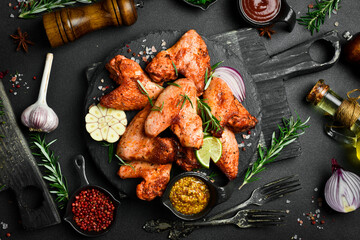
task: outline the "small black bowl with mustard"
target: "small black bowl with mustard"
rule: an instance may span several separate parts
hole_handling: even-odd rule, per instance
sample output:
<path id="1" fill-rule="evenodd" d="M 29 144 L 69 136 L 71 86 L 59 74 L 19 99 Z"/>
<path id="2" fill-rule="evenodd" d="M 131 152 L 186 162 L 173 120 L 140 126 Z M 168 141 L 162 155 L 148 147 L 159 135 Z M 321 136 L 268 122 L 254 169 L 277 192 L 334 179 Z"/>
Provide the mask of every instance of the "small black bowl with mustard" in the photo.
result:
<path id="1" fill-rule="evenodd" d="M 179 218 L 185 220 L 196 220 L 202 218 L 209 213 L 212 208 L 225 201 L 231 196 L 233 187 L 232 181 L 224 187 L 218 187 L 204 174 L 200 172 L 186 172 L 178 175 L 170 181 L 162 197 L 162 203 Z"/>

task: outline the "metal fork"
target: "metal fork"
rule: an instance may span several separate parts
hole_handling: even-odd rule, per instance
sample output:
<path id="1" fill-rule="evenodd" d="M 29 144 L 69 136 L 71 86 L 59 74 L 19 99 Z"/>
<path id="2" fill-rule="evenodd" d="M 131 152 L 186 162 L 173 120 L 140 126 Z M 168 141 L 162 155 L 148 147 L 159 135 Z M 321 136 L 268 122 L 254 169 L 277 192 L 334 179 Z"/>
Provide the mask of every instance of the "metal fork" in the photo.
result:
<path id="1" fill-rule="evenodd" d="M 236 215 L 230 218 L 218 220 L 214 220 L 202 222 L 194 222 L 184 223 L 184 227 L 198 227 L 209 226 L 224 225 L 233 224 L 240 228 L 260 227 L 269 226 L 276 226 L 280 225 L 283 221 L 285 211 L 281 210 L 264 210 L 248 209 L 244 210 L 238 211 Z"/>
<path id="2" fill-rule="evenodd" d="M 293 178 L 297 175 L 291 175 L 293 176 L 284 177 L 276 180 L 272 182 L 266 184 L 253 190 L 253 191 L 249 199 L 242 203 L 219 213 L 215 215 L 203 220 L 209 221 L 222 218 L 226 216 L 236 212 L 250 205 L 254 205 L 261 206 L 266 203 L 276 199 L 280 198 L 289 193 L 294 192 L 301 189 L 299 180 Z"/>

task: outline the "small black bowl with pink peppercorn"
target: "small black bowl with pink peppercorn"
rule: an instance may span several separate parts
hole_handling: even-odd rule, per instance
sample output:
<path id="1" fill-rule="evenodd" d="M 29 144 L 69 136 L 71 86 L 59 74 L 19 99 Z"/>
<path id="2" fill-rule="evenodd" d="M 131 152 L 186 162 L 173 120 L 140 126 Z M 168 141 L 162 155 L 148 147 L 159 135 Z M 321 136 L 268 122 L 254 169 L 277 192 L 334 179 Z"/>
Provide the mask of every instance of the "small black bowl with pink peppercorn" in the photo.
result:
<path id="1" fill-rule="evenodd" d="M 81 180 L 81 187 L 75 191 L 75 193 L 70 198 L 68 203 L 64 220 L 70 224 L 74 230 L 87 237 L 96 237 L 107 233 L 115 223 L 116 216 L 118 207 L 120 203 L 119 201 L 115 199 L 111 193 L 103 188 L 98 186 L 89 185 L 85 171 L 85 159 L 81 154 L 75 157 L 75 165 Z"/>

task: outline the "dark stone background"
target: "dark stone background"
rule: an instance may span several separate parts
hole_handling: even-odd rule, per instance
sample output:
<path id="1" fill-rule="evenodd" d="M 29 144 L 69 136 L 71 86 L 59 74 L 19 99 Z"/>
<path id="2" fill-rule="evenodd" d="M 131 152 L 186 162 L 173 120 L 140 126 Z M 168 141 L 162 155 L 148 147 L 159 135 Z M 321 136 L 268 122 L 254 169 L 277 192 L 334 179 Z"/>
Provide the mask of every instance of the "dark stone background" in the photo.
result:
<path id="1" fill-rule="evenodd" d="M 16 4 L 14 0 L 1 1 L 0 10 L 1 27 L 0 34 L 0 71 L 7 69 L 12 73 L 18 72 L 23 74 L 23 81 L 28 82 L 29 90 L 23 87 L 17 90 L 18 95 L 8 94 L 16 114 L 19 118 L 22 111 L 36 100 L 43 70 L 46 52 L 54 52 L 54 57 L 48 94 L 48 103 L 60 117 L 60 124 L 57 130 L 47 136 L 48 140 L 59 139 L 51 148 L 60 156 L 63 172 L 69 183 L 69 189 L 71 193 L 78 187 L 79 183 L 76 172 L 72 164 L 72 158 L 79 153 L 90 159 L 83 138 L 85 129 L 81 118 L 87 85 L 85 74 L 85 68 L 94 62 L 101 61 L 112 49 L 121 47 L 128 42 L 150 32 L 160 30 L 176 30 L 185 31 L 194 27 L 201 35 L 208 36 L 245 27 L 237 11 L 235 0 L 220 0 L 207 11 L 202 11 L 188 6 L 179 0 L 145 0 L 145 7 L 138 11 L 139 19 L 132 27 L 108 28 L 87 35 L 71 44 L 51 50 L 44 32 L 41 19 L 26 20 L 8 17 L 12 13 L 17 14 L 12 8 L 8 7 L 9 2 Z M 188 239 L 290 239 L 295 235 L 304 239 L 358 239 L 360 217 L 359 211 L 346 214 L 336 213 L 324 204 L 320 209 L 321 219 L 326 220 L 321 231 L 311 224 L 302 213 L 314 212 L 318 208 L 317 197 L 323 198 L 323 189 L 326 181 L 331 175 L 330 159 L 334 157 L 347 169 L 360 175 L 360 163 L 353 155 L 353 149 L 346 149 L 325 135 L 323 128 L 324 118 L 305 101 L 306 94 L 318 79 L 323 78 L 340 96 L 345 96 L 346 92 L 359 87 L 359 73 L 342 60 L 331 69 L 321 72 L 298 77 L 288 80 L 285 85 L 290 107 L 304 119 L 311 115 L 310 127 L 300 140 L 303 148 L 303 156 L 273 164 L 259 176 L 262 180 L 248 185 L 240 192 L 236 191 L 230 200 L 213 211 L 217 212 L 246 199 L 254 188 L 278 177 L 293 174 L 298 174 L 302 184 L 302 190 L 284 198 L 268 204 L 262 208 L 275 209 L 289 209 L 290 213 L 286 220 L 286 225 L 282 227 L 240 230 L 233 226 L 207 228 L 194 232 Z M 100 239 L 166 239 L 166 233 L 157 235 L 145 233 L 141 228 L 146 220 L 160 218 L 174 218 L 157 200 L 149 203 L 138 200 L 124 200 L 119 210 L 119 217 L 113 230 Z M 20 218 L 14 195 L 9 191 L 0 193 L 0 222 L 9 223 L 9 228 L 5 230 L 0 229 L 0 238 L 6 239 L 5 232 L 11 232 L 11 239 L 81 239 L 66 223 L 44 229 L 28 232 L 23 230 L 19 222 Z M 346 29 L 354 33 L 359 31 L 359 21 L 360 2 L 356 0 L 342 2 L 338 15 L 332 15 L 321 28 L 322 33 L 336 28 L 341 35 Z M 297 23 L 293 32 L 289 33 L 275 26 L 276 33 L 271 40 L 264 39 L 270 54 L 278 52 L 311 38 L 310 33 Z M 14 34 L 18 26 L 29 33 L 30 39 L 37 44 L 29 47 L 29 53 L 17 52 L 9 35 Z M 87 161 L 87 172 L 90 182 L 114 190 L 99 172 L 91 161 Z M 307 11 L 307 5 L 315 2 L 311 0 L 302 1 L 288 0 L 299 17 Z M 3 81 L 6 89 L 11 89 L 9 74 Z M 299 226 L 298 217 L 304 221 L 303 226 Z M 37 76 L 37 80 L 33 80 L 32 76 Z M 333 24 L 339 22 L 338 28 Z"/>

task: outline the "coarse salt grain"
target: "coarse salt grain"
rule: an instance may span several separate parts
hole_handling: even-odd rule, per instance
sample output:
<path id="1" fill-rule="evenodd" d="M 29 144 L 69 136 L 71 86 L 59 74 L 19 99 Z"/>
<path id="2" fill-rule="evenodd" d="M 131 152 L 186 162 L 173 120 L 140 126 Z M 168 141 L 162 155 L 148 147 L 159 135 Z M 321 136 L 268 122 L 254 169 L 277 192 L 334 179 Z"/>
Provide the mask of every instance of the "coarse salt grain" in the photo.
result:
<path id="1" fill-rule="evenodd" d="M 102 90 L 103 86 L 98 86 L 98 89 L 101 90 Z"/>
<path id="2" fill-rule="evenodd" d="M 290 200 L 286 200 L 287 205 L 288 204 L 292 202 Z"/>

